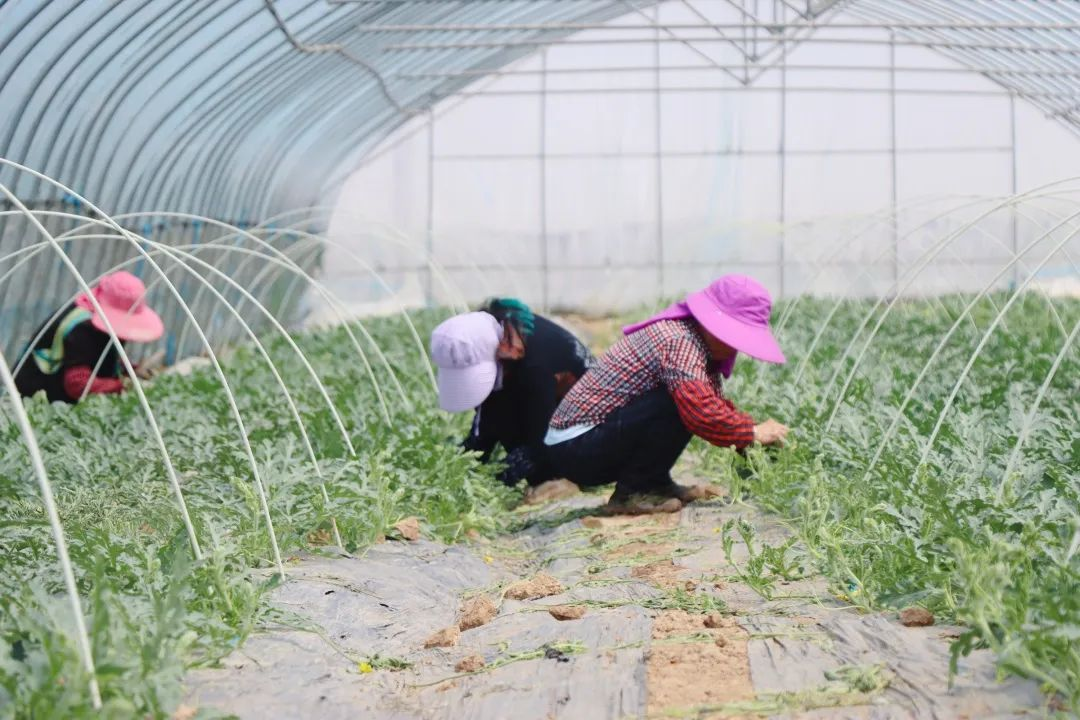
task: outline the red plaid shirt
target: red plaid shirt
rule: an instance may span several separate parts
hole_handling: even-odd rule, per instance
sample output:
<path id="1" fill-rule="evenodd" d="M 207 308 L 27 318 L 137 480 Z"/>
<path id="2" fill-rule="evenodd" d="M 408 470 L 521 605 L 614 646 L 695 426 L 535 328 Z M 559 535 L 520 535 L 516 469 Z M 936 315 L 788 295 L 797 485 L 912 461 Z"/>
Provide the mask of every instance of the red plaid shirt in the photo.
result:
<path id="1" fill-rule="evenodd" d="M 743 448 L 754 442 L 754 419 L 740 411 L 723 396 L 719 375 L 710 371 L 711 361 L 709 349 L 691 320 L 663 320 L 624 337 L 602 356 L 573 387 L 562 401 L 551 420 L 551 428 L 563 429 L 578 425 L 596 425 L 602 423 L 610 413 L 626 405 L 635 398 L 662 385 L 672 396 L 684 424 L 689 431 L 717 446 Z"/>

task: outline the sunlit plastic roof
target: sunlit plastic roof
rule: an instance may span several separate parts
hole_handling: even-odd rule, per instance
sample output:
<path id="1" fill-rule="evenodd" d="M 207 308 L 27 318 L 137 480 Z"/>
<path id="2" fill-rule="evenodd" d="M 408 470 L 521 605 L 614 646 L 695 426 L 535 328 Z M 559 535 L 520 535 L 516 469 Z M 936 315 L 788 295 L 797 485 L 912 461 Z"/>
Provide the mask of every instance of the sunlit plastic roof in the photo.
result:
<path id="1" fill-rule="evenodd" d="M 927 46 L 986 76 L 1080 133 L 1080 3 L 1027 0 L 729 0 L 739 22 L 720 24 L 694 7 L 699 0 L 681 1 L 701 22 L 667 23 L 653 19 L 651 2 L 580 0 L 291 0 L 99 2 L 7 1 L 0 6 L 0 155 L 49 174 L 114 212 L 154 208 L 195 212 L 240 223 L 257 221 L 278 211 L 324 201 L 328 178 L 338 178 L 387 133 L 455 91 L 550 42 L 572 42 L 572 35 L 625 15 L 619 31 L 633 28 L 669 42 L 723 41 L 740 53 L 743 82 L 753 83 L 753 70 L 773 65 L 800 43 L 851 41 L 847 31 L 872 30 L 889 34 L 887 42 Z M 32 204 L 56 201 L 53 192 L 21 175 L 15 193 Z"/>

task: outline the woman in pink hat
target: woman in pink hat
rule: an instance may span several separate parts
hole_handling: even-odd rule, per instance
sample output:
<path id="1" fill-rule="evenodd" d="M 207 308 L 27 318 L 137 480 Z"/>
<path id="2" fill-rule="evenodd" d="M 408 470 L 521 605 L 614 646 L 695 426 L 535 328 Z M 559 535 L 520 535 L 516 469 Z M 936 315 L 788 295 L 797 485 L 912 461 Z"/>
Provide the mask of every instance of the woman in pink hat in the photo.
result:
<path id="1" fill-rule="evenodd" d="M 583 487 L 616 482 L 608 507 L 615 512 L 677 511 L 685 503 L 712 493 L 705 488 L 689 488 L 674 483 L 669 472 L 694 433 L 717 446 L 742 449 L 754 443 L 781 445 L 789 429 L 772 419 L 758 423 L 724 396 L 720 376 L 730 377 L 738 352 L 772 364 L 786 361 L 768 326 L 772 301 L 766 289 L 750 277 L 729 274 L 646 321 L 624 328 L 624 337 L 602 356 L 558 405 L 545 440 L 553 472 Z"/>
<path id="2" fill-rule="evenodd" d="M 93 291 L 100 313 L 86 294 L 82 294 L 40 333 L 29 358 L 23 365 L 15 380 L 20 393 L 26 398 L 44 390 L 49 401 L 75 403 L 86 393 L 105 394 L 122 392 L 124 388 L 122 365 L 106 324 L 105 318 L 121 342 L 150 342 L 161 338 L 164 329 L 162 319 L 143 302 L 147 290 L 141 280 L 127 271 L 119 271 L 102 277 Z M 94 367 L 98 367 L 96 377 L 92 379 Z"/>

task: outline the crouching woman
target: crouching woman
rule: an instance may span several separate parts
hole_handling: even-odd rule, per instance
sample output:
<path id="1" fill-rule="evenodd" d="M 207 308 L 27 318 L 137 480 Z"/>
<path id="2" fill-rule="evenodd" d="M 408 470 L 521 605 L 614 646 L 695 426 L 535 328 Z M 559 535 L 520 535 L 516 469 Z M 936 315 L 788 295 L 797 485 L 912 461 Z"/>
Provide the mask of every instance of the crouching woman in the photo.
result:
<path id="1" fill-rule="evenodd" d="M 116 345 L 109 331 L 109 327 L 122 345 L 130 342 L 147 343 L 159 339 L 164 331 L 162 320 L 144 301 L 147 291 L 142 281 L 127 271 L 118 271 L 102 277 L 92 291 L 97 303 L 93 303 L 85 293 L 80 295 L 37 332 L 30 348 L 30 355 L 14 378 L 22 396 L 28 397 L 43 391 L 50 402 L 76 403 L 88 394 L 117 394 L 125 390 L 124 371 Z"/>
<path id="2" fill-rule="evenodd" d="M 608 507 L 615 512 L 673 512 L 702 494 L 700 489 L 677 485 L 672 479 L 670 471 L 694 434 L 717 446 L 742 449 L 754 443 L 782 444 L 789 428 L 771 419 L 759 424 L 724 396 L 720 376 L 730 377 L 738 352 L 769 363 L 782 363 L 786 361 L 768 326 L 772 300 L 765 288 L 749 277 L 729 274 L 646 321 L 624 328 L 624 335 L 572 388 L 555 412 L 545 439 L 552 473 L 585 487 L 616 482 Z"/>
<path id="3" fill-rule="evenodd" d="M 487 302 L 480 311 L 455 316 L 436 327 L 431 336 L 432 357 L 438 368 L 439 403 L 442 409 L 452 412 L 474 411 L 472 427 L 462 445 L 465 450 L 478 452 L 482 461 L 487 462 L 499 444 L 506 450 L 505 468 L 498 477 L 503 483 L 514 485 L 524 478 L 532 489 L 553 478 L 546 456 L 544 441 L 552 415 L 565 394 L 585 372 L 592 360 L 589 350 L 572 334 L 547 318 L 532 313 L 528 306 L 513 298 L 497 298 Z"/>

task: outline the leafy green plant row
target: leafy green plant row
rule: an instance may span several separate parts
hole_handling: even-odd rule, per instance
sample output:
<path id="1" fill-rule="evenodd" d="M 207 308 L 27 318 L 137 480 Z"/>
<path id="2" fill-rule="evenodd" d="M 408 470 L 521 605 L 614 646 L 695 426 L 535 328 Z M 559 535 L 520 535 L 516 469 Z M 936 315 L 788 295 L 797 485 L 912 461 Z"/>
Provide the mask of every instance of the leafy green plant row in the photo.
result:
<path id="1" fill-rule="evenodd" d="M 180 702 L 182 673 L 190 666 L 212 664 L 239 645 L 266 617 L 265 592 L 275 581 L 269 535 L 237 429 L 215 375 L 200 370 L 189 376 L 167 375 L 155 379 L 146 391 L 182 484 L 205 557 L 195 562 L 161 459 L 134 397 L 91 398 L 77 408 L 34 401 L 28 407 L 54 486 L 86 610 L 94 657 L 105 705 L 103 716 L 91 711 L 85 674 L 77 655 L 53 546 L 24 448 L 13 424 L 0 427 L 0 609 L 0 718 L 168 717 Z M 224 364 L 267 487 L 271 515 L 282 551 L 286 557 L 330 543 L 335 522 L 347 551 L 362 552 L 403 516 L 420 515 L 425 533 L 450 543 L 471 530 L 491 532 L 503 525 L 514 494 L 492 479 L 491 472 L 456 450 L 467 419 L 437 412 L 423 352 L 401 319 L 379 319 L 364 324 L 389 361 L 405 399 L 380 363 L 372 363 L 392 415 L 387 425 L 367 370 L 342 329 L 313 332 L 297 338 L 343 419 L 357 454 L 351 455 L 319 391 L 297 355 L 282 339 L 263 339 L 296 404 L 314 448 L 327 491 L 325 500 L 293 417 L 267 364 L 249 347 L 230 352 Z M 414 316 L 422 338 L 442 315 L 427 311 Z"/>
<path id="2" fill-rule="evenodd" d="M 833 581 L 836 592 L 867 608 L 895 608 L 915 604 L 931 609 L 941 620 L 959 622 L 966 628 L 953 647 L 954 661 L 977 646 L 995 650 L 1001 671 L 1034 679 L 1080 708 L 1080 427 L 1080 345 L 1067 352 L 1041 403 L 1017 464 L 1004 474 L 1034 398 L 1080 314 L 1080 301 L 1057 300 L 1052 313 L 1045 298 L 1029 293 L 1014 305 L 976 358 L 923 464 L 919 462 L 952 388 L 1006 298 L 996 295 L 978 303 L 934 363 L 927 368 L 928 357 L 971 298 L 957 297 L 901 302 L 890 312 L 843 399 L 833 376 L 845 377 L 855 363 L 848 344 L 863 345 L 857 330 L 873 309 L 870 302 L 802 300 L 781 337 L 790 365 L 775 368 L 743 360 L 728 387 L 733 397 L 760 417 L 773 416 L 794 426 L 794 441 L 781 452 L 751 451 L 746 458 L 698 445 L 705 466 L 730 481 L 734 491 L 790 519 L 817 566 Z M 926 368 L 891 438 L 886 432 L 905 396 Z M 838 402 L 835 420 L 828 426 L 828 417 Z M 828 326 L 822 321 L 836 308 Z"/>
<path id="3" fill-rule="evenodd" d="M 734 398 L 760 416 L 772 415 L 795 426 L 795 443 L 778 453 L 751 452 L 745 461 L 729 452 L 700 449 L 707 467 L 793 522 L 814 563 L 852 600 L 872 608 L 919 603 L 968 627 L 955 646 L 958 655 L 979 644 L 995 648 L 1003 670 L 1035 678 L 1078 703 L 1080 600 L 1078 536 L 1080 505 L 1077 352 L 1066 357 L 1047 393 L 1021 460 L 1007 479 L 1003 471 L 1029 405 L 1080 310 L 1076 302 L 1060 302 L 1055 316 L 1034 296 L 1016 304 L 974 365 L 925 464 L 916 471 L 924 443 L 960 370 L 1003 298 L 980 303 L 924 378 L 872 472 L 868 468 L 898 405 L 967 298 L 903 302 L 892 311 L 826 431 L 825 424 L 840 386 L 832 380 L 854 362 L 843 353 L 872 304 L 858 301 L 843 302 L 820 339 L 814 338 L 834 304 L 801 300 L 782 338 L 792 364 L 779 369 L 741 361 L 729 389 Z M 134 398 L 95 398 L 75 408 L 31 403 L 30 414 L 41 441 L 78 572 L 106 707 L 104 717 L 168 716 L 180 700 L 180 679 L 189 666 L 216 663 L 266 619 L 273 553 L 247 462 L 215 376 L 159 377 L 147 391 L 178 471 L 206 557 L 194 562 L 161 462 Z M 300 410 L 326 483 L 327 501 L 275 379 L 253 350 L 239 347 L 224 363 L 268 487 L 271 515 L 285 555 L 327 543 L 335 521 L 348 551 L 361 552 L 404 515 L 423 516 L 426 533 L 447 541 L 504 527 L 514 495 L 454 447 L 467 419 L 436 412 L 421 350 L 399 318 L 365 323 L 401 383 L 404 401 L 381 363 L 372 364 L 393 415 L 387 425 L 366 369 L 342 329 L 314 332 L 298 339 L 341 414 L 357 454 L 352 457 L 308 372 L 284 341 L 263 339 Z M 92 713 L 43 511 L 16 428 L 4 425 L 0 459 L 0 717 L 101 717 Z M 435 312 L 415 315 L 421 338 L 440 316 Z M 762 571 L 788 562 L 762 554 Z M 796 383 L 799 359 L 809 360 Z"/>

